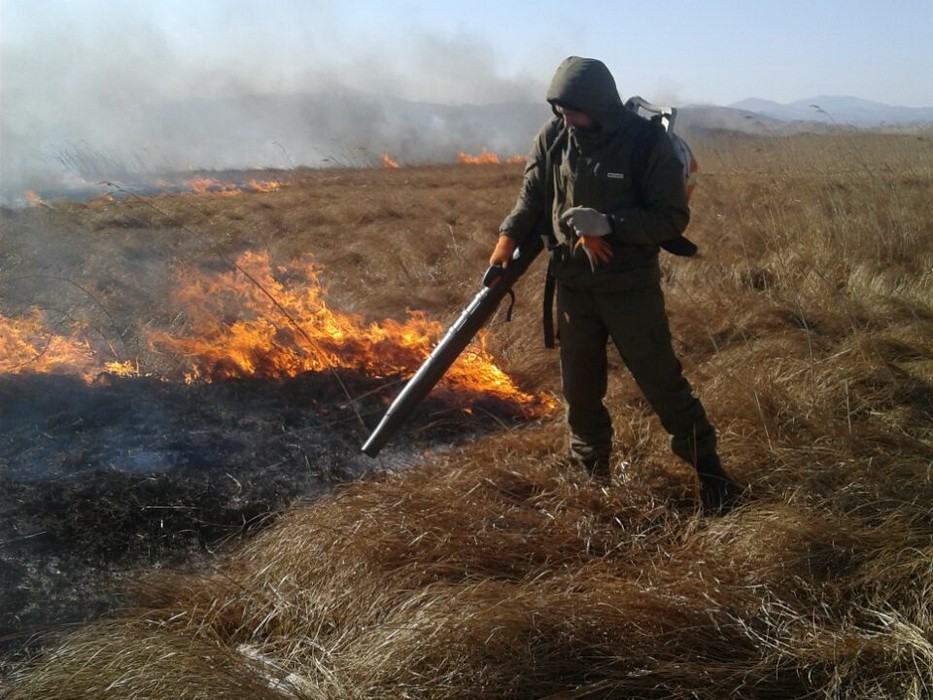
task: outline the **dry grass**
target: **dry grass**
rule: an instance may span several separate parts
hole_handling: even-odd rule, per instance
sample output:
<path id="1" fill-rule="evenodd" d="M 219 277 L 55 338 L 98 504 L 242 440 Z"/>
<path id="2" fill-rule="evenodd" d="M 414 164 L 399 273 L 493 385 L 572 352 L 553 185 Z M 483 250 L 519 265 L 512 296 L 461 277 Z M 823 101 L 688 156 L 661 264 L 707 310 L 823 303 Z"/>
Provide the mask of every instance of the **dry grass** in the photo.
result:
<path id="1" fill-rule="evenodd" d="M 722 434 L 723 458 L 756 498 L 724 519 L 705 518 L 696 511 L 692 475 L 668 453 L 664 434 L 623 372 L 613 378 L 608 401 L 617 425 L 615 484 L 601 489 L 565 464 L 560 419 L 486 438 L 402 471 L 376 473 L 311 506 L 296 507 L 248 544 L 200 575 L 164 574 L 147 581 L 136 612 L 83 629 L 7 679 L 9 698 L 519 698 L 924 698 L 933 693 L 933 296 L 933 149 L 928 136 L 852 135 L 727 141 L 696 145 L 705 174 L 695 195 L 692 233 L 704 252 L 701 259 L 665 261 L 668 302 L 679 353 Z M 157 206 L 224 249 L 265 248 L 283 263 L 309 252 L 324 264 L 334 306 L 379 317 L 415 307 L 449 319 L 474 291 L 496 225 L 511 203 L 521 168 L 500 166 L 300 174 L 286 191 L 233 199 L 156 199 Z M 528 389 L 555 389 L 555 357 L 540 350 L 537 275 L 521 282 L 519 320 L 509 328 L 497 324 L 490 345 Z M 129 217 L 148 217 L 147 226 L 173 228 L 142 202 L 128 201 L 103 211 L 74 207 L 67 214 L 105 235 Z"/>

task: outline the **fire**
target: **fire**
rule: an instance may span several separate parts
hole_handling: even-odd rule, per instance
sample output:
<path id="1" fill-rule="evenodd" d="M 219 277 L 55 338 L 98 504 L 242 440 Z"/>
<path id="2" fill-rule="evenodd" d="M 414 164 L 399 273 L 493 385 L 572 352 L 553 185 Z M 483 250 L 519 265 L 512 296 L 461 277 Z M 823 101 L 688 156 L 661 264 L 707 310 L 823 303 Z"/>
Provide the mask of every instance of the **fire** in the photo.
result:
<path id="1" fill-rule="evenodd" d="M 391 158 L 387 153 L 383 153 L 381 158 L 382 167 L 392 169 L 400 167 L 397 161 Z"/>
<path id="2" fill-rule="evenodd" d="M 277 191 L 283 188 L 284 184 L 278 181 L 271 181 L 251 179 L 247 184 L 250 189 L 254 192 L 270 192 Z"/>
<path id="3" fill-rule="evenodd" d="M 462 164 L 473 165 L 478 165 L 499 164 L 503 162 L 497 154 L 483 147 L 478 155 L 472 155 L 459 150 L 457 156 L 458 162 Z M 515 164 L 524 163 L 526 159 L 523 155 L 513 155 L 504 160 L 505 164 Z"/>
<path id="4" fill-rule="evenodd" d="M 221 182 L 213 179 L 198 176 L 189 179 L 185 181 L 194 193 L 200 195 L 208 194 L 231 195 L 237 194 L 241 192 L 240 188 L 234 184 Z"/>
<path id="5" fill-rule="evenodd" d="M 211 277 L 187 274 L 180 278 L 177 298 L 189 319 L 186 337 L 151 332 L 149 342 L 162 351 L 169 350 L 191 361 L 185 377 L 190 381 L 256 376 L 287 378 L 301 373 L 335 369 L 355 370 L 374 377 L 410 376 L 419 367 L 443 333 L 443 327 L 420 312 L 412 312 L 404 323 L 388 320 L 367 324 L 359 317 L 330 309 L 318 277 L 321 268 L 309 262 L 288 268 L 273 268 L 266 254 L 244 253 L 235 264 L 240 269 Z M 532 397 L 519 391 L 505 373 L 498 369 L 481 339 L 466 350 L 446 374 L 444 382 L 457 387 L 520 402 L 539 413 L 554 407 L 549 396 Z M 222 319 L 237 318 L 230 323 Z"/>
<path id="6" fill-rule="evenodd" d="M 267 254 L 245 253 L 236 262 L 236 270 L 210 275 L 181 271 L 172 302 L 187 320 L 184 334 L 150 330 L 145 334 L 150 347 L 163 354 L 170 353 L 180 359 L 176 378 L 191 382 L 253 377 L 286 378 L 307 372 L 349 370 L 377 378 L 395 379 L 411 376 L 424 361 L 443 334 L 443 327 L 420 312 L 411 312 L 404 322 L 388 320 L 368 324 L 359 317 L 330 309 L 318 277 L 321 268 L 310 261 L 285 268 L 273 268 Z M 75 374 L 90 382 L 102 374 L 130 377 L 143 376 L 145 371 L 133 361 L 102 360 L 99 339 L 88 325 L 75 321 L 64 334 L 56 333 L 42 311 L 36 308 L 20 318 L 0 317 L 0 375 L 25 372 Z M 544 394 L 534 396 L 521 392 L 495 363 L 481 334 L 450 368 L 439 386 L 520 403 L 528 415 L 541 415 L 555 407 L 553 399 Z"/>
<path id="7" fill-rule="evenodd" d="M 34 308 L 27 315 L 17 318 L 0 317 L 0 374 L 15 374 L 25 372 L 77 374 L 88 380 L 104 371 L 125 374 L 136 374 L 127 363 L 105 363 L 102 368 L 98 361 L 97 354 L 85 337 L 86 327 L 79 323 L 73 324 L 68 335 L 60 335 L 52 332 L 43 312 Z"/>
<path id="8" fill-rule="evenodd" d="M 100 207 L 105 205 L 112 204 L 116 201 L 112 195 L 107 193 L 103 193 L 86 201 L 88 207 Z"/>
<path id="9" fill-rule="evenodd" d="M 479 155 L 471 155 L 459 150 L 457 154 L 458 161 L 462 164 L 474 165 L 493 164 L 499 164 L 500 160 L 497 154 L 489 151 L 483 147 Z"/>
<path id="10" fill-rule="evenodd" d="M 196 176 L 185 181 L 186 185 L 197 195 L 231 196 L 240 194 L 244 191 L 242 187 L 232 182 L 224 182 L 204 177 Z M 251 179 L 246 183 L 246 187 L 253 192 L 262 193 L 278 191 L 284 187 L 284 183 L 278 181 Z"/>
<path id="11" fill-rule="evenodd" d="M 104 363 L 104 370 L 106 373 L 123 377 L 131 377 L 140 376 L 139 368 L 137 364 L 131 361 L 125 361 L 123 362 L 108 362 Z"/>
<path id="12" fill-rule="evenodd" d="M 33 190 L 26 190 L 23 194 L 23 199 L 28 206 L 33 207 L 41 206 L 51 208 L 51 206 L 40 197 L 40 195 Z"/>

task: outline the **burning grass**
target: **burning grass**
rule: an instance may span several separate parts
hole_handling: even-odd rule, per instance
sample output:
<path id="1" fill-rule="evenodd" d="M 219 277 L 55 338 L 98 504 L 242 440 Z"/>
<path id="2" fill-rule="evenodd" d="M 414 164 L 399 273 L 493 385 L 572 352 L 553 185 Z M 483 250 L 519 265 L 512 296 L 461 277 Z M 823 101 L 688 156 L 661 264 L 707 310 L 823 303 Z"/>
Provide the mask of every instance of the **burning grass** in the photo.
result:
<path id="1" fill-rule="evenodd" d="M 353 370 L 375 378 L 409 376 L 422 364 L 444 331 L 440 323 L 428 319 L 423 312 L 411 312 L 404 323 L 388 320 L 366 324 L 360 318 L 329 309 L 319 278 L 321 270 L 310 263 L 293 263 L 290 267 L 273 270 L 267 255 L 246 252 L 233 265 L 233 271 L 210 278 L 179 271 L 176 298 L 187 316 L 185 338 L 162 332 L 150 332 L 149 341 L 156 346 L 188 359 L 194 364 L 187 374 L 188 380 L 262 376 L 279 378 L 292 377 L 305 372 Z M 519 391 L 508 376 L 497 367 L 485 347 L 485 332 L 452 365 L 440 390 L 449 387 L 489 398 L 518 402 L 529 417 L 539 417 L 555 407 L 555 401 L 545 394 L 534 396 Z"/>
<path id="2" fill-rule="evenodd" d="M 197 575 L 163 572 L 144 581 L 134 611 L 66 637 L 6 679 L 10 698 L 201 697 L 327 698 L 354 697 L 924 698 L 933 691 L 933 515 L 933 364 L 933 300 L 930 293 L 933 155 L 928 139 L 851 134 L 839 137 L 728 141 L 695 144 L 703 175 L 694 198 L 693 234 L 704 254 L 699 260 L 666 260 L 667 299 L 678 349 L 721 434 L 724 461 L 751 488 L 747 503 L 727 517 L 712 520 L 697 513 L 694 478 L 668 452 L 665 437 L 624 372 L 613 376 L 608 399 L 617 427 L 614 485 L 600 488 L 565 463 L 559 419 L 482 438 L 416 466 L 371 474 L 310 505 L 293 508 L 257 536 Z M 520 171 L 510 166 L 306 174 L 265 207 L 259 197 L 204 201 L 199 214 L 225 231 L 214 246 L 268 250 L 273 259 L 297 260 L 307 247 L 329 273 L 334 307 L 382 312 L 399 300 L 389 290 L 400 283 L 421 308 L 450 318 L 470 296 L 487 253 L 494 227 L 512 199 Z M 540 350 L 538 305 L 522 301 L 514 325 L 495 324 L 487 346 L 527 391 L 554 389 L 554 359 Z M 139 203 L 74 212 L 104 235 Z M 534 273 L 519 284 L 519 300 L 539 297 Z M 161 201 L 177 219 L 191 202 Z"/>

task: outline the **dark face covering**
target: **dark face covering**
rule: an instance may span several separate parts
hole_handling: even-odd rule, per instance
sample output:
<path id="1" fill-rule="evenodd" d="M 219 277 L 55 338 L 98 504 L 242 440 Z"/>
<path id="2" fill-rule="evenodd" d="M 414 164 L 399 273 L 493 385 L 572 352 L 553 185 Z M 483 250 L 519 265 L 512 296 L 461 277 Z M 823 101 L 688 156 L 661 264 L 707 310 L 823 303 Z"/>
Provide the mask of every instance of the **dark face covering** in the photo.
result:
<path id="1" fill-rule="evenodd" d="M 580 126 L 571 127 L 571 131 L 583 134 L 597 134 L 601 132 L 601 127 L 599 123 L 595 120 L 591 120 L 590 124 L 584 127 Z"/>

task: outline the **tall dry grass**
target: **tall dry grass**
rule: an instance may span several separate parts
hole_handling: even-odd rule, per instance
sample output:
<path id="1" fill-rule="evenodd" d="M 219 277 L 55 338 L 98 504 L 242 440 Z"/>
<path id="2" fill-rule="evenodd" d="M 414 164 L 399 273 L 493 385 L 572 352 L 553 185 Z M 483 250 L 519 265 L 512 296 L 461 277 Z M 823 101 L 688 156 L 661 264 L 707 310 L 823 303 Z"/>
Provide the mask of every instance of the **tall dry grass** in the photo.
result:
<path id="1" fill-rule="evenodd" d="M 933 149 L 928 136 L 846 134 L 837 136 L 726 140 L 696 145 L 705 174 L 695 195 L 692 233 L 704 252 L 700 259 L 665 261 L 668 308 L 683 364 L 720 430 L 723 459 L 750 490 L 748 502 L 726 518 L 706 518 L 697 511 L 694 477 L 668 453 L 666 437 L 624 371 L 614 373 L 607 399 L 617 427 L 613 485 L 600 488 L 566 463 L 560 418 L 485 438 L 406 469 L 374 473 L 313 505 L 297 506 L 244 547 L 219 558 L 211 572 L 151 576 L 140 591 L 138 609 L 69 636 L 6 680 L 9 698 L 465 698 L 926 698 L 933 693 L 933 283 Z M 281 197 L 199 202 L 197 225 L 226 231 L 215 245 L 264 246 L 284 260 L 311 250 L 325 266 L 336 305 L 378 315 L 416 306 L 450 318 L 474 291 L 495 227 L 514 195 L 520 168 L 456 168 L 304 174 Z M 537 276 L 520 282 L 519 320 L 507 328 L 497 323 L 490 343 L 529 389 L 556 389 L 555 358 L 540 349 Z M 73 212 L 102 231 L 139 204 L 130 202 L 106 214 Z M 191 202 L 164 201 L 179 218 Z"/>

